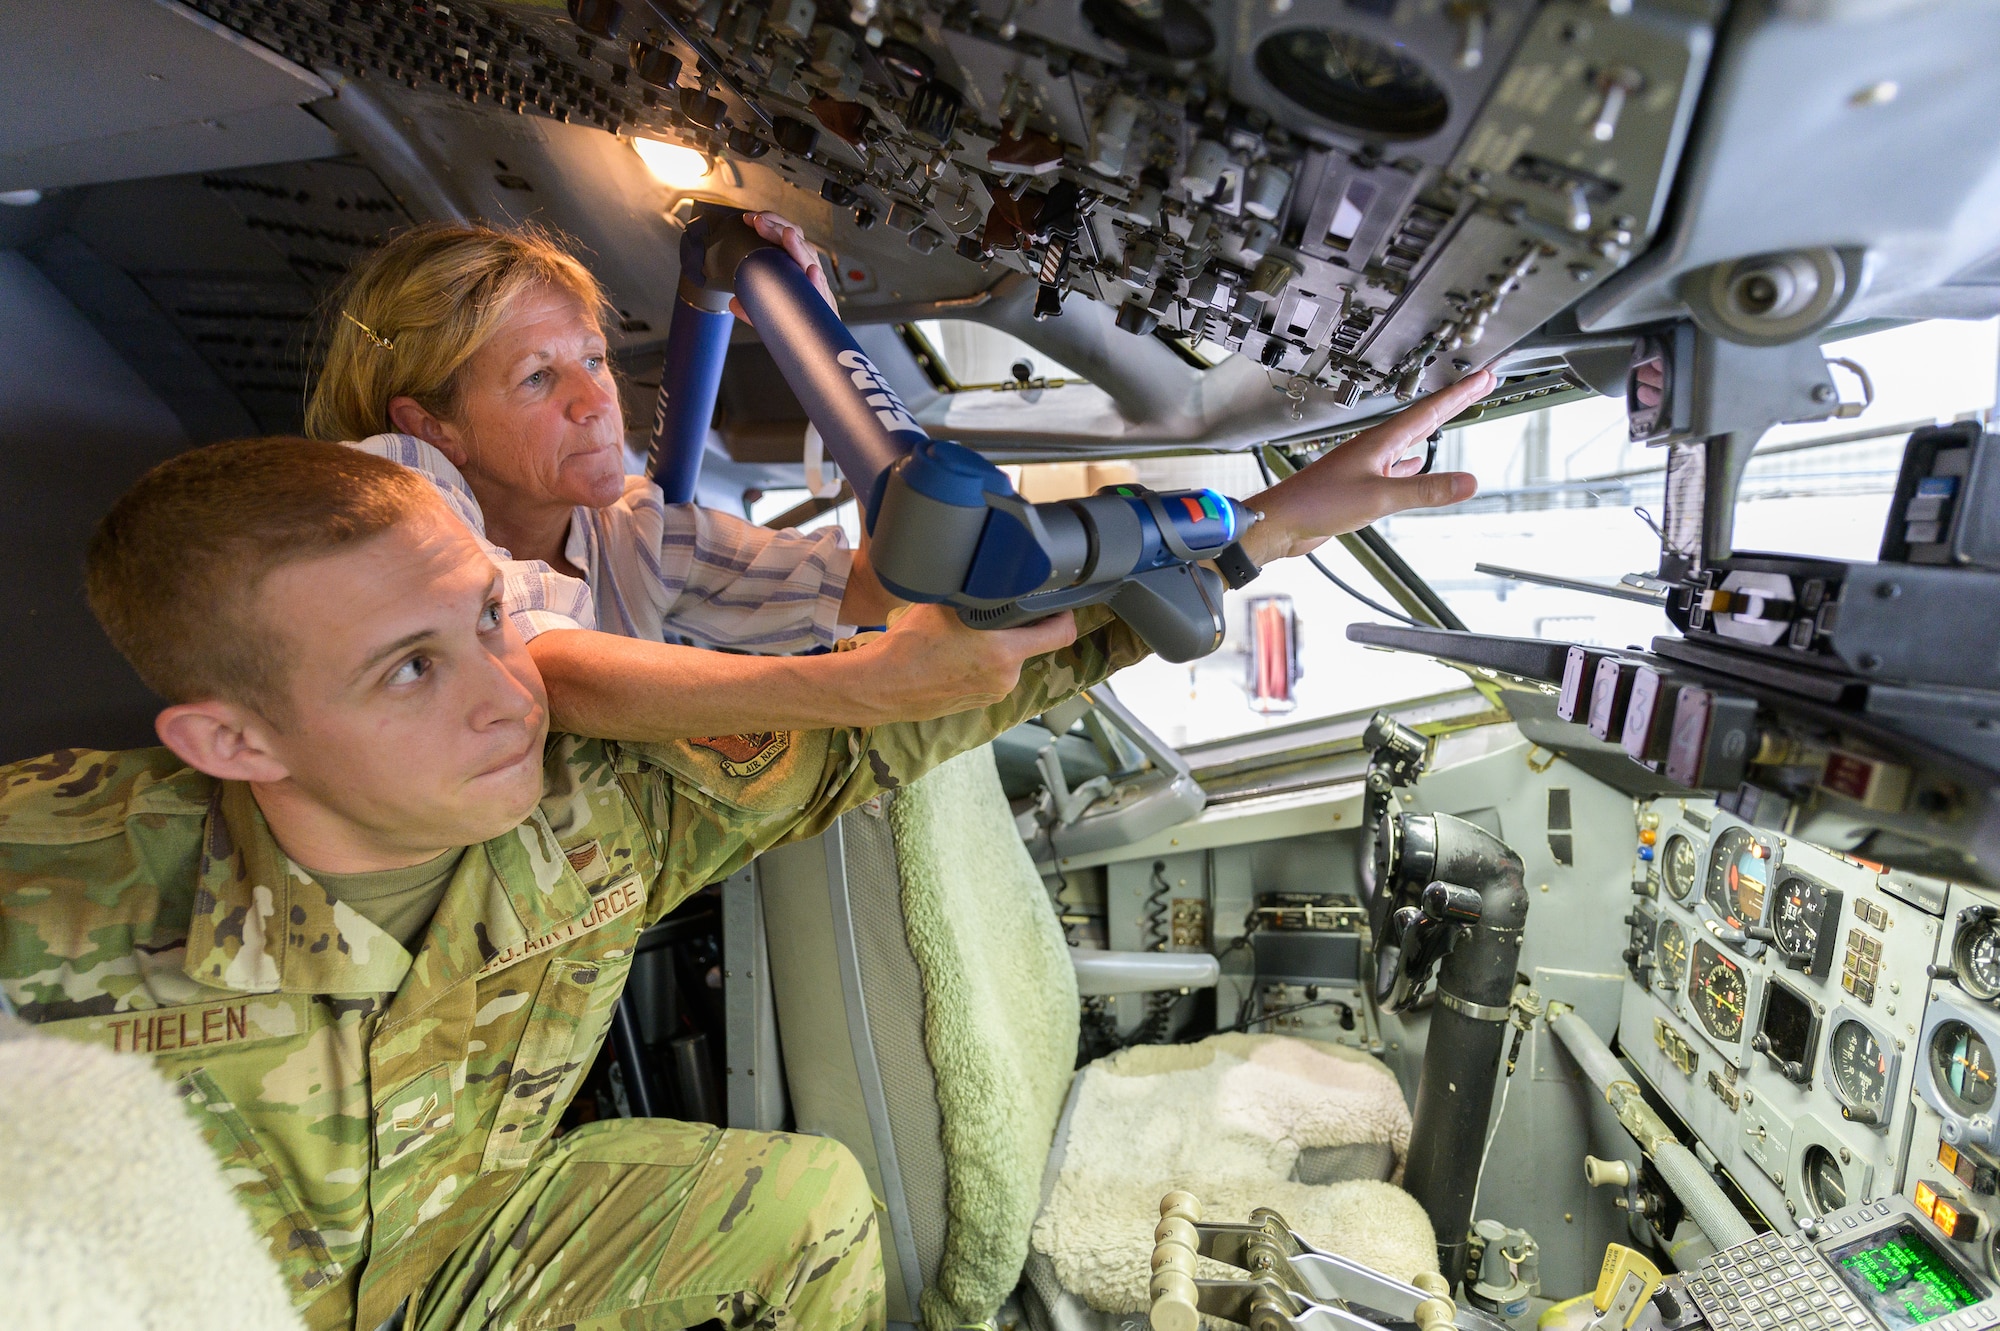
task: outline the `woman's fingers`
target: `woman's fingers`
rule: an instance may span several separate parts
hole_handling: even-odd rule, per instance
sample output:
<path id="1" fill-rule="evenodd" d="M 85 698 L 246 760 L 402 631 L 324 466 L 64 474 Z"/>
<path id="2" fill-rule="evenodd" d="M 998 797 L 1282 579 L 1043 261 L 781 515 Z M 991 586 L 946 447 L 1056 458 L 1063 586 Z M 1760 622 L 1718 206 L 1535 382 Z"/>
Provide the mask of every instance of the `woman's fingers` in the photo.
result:
<path id="1" fill-rule="evenodd" d="M 1497 381 L 1491 371 L 1481 369 L 1411 405 L 1355 440 L 1384 462 L 1398 456 L 1415 441 L 1427 438 L 1441 426 L 1490 391 Z"/>
<path id="2" fill-rule="evenodd" d="M 1384 515 L 1413 509 L 1445 507 L 1472 498 L 1477 491 L 1477 480 L 1470 473 L 1458 472 L 1430 473 L 1389 481 L 1391 502 Z"/>
<path id="3" fill-rule="evenodd" d="M 775 212 L 745 213 L 745 218 L 763 239 L 780 245 L 801 268 L 830 306 L 837 308 L 837 302 L 831 290 L 827 275 L 816 251 L 798 226 Z"/>

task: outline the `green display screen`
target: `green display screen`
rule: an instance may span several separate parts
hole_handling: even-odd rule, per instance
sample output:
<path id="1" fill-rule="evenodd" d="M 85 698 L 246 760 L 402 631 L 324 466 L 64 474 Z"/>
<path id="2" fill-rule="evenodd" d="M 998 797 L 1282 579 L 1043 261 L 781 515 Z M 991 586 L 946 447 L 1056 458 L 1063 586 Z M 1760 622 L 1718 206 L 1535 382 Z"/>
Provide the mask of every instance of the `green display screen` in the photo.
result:
<path id="1" fill-rule="evenodd" d="M 1906 1222 L 1888 1231 L 1872 1235 L 1830 1253 L 1828 1258 L 1867 1308 L 1891 1331 L 1918 1327 L 1981 1301 L 1983 1294 L 1912 1225 Z"/>

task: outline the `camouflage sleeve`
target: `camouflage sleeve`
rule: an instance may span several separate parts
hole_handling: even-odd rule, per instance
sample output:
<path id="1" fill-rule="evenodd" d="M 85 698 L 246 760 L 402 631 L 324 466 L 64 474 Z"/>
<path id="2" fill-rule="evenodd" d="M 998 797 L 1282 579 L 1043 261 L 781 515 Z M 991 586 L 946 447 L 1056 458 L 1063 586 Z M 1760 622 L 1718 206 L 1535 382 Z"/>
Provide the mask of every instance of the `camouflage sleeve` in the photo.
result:
<path id="1" fill-rule="evenodd" d="M 954 757 L 979 746 L 1147 655 L 1149 650 L 1124 622 L 1099 606 L 1078 611 L 1079 636 L 1070 646 L 1030 661 L 1023 668 L 1017 687 L 1004 699 L 987 707 L 928 721 L 895 723 L 852 732 L 863 759 L 818 806 L 807 810 L 799 827 L 781 840 L 799 839 L 821 832 L 840 815 L 884 791 L 894 789 Z"/>
<path id="2" fill-rule="evenodd" d="M 942 718 L 874 727 L 710 737 L 665 744 L 617 745 L 630 790 L 661 851 L 662 888 L 650 894 L 648 913 L 656 918 L 700 886 L 725 877 L 771 846 L 815 835 L 830 826 L 841 814 L 992 738 L 1147 655 L 1147 648 L 1125 624 L 1100 607 L 1078 612 L 1079 636 L 1070 646 L 1027 662 L 1014 692 L 997 704 Z"/>

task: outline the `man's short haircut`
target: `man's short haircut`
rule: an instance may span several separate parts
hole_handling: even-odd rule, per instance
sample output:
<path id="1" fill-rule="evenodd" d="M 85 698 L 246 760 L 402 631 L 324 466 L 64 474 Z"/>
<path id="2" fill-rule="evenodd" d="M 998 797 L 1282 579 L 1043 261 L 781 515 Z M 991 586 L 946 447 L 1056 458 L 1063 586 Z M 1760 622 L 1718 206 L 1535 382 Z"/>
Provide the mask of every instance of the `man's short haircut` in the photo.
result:
<path id="1" fill-rule="evenodd" d="M 381 534 L 405 518 L 441 507 L 427 481 L 405 467 L 345 446 L 283 436 L 215 444 L 181 454 L 153 468 L 117 501 L 95 530 L 86 558 L 86 588 L 90 606 L 111 640 L 148 686 L 170 703 L 215 700 L 235 701 L 279 721 L 287 714 L 287 659 L 282 639 L 255 612 L 263 578 L 279 566 L 331 553 Z"/>
<path id="2" fill-rule="evenodd" d="M 402 233 L 358 262 L 324 312 L 323 364 L 310 396 L 304 420 L 307 435 L 324 440 L 351 441 L 396 429 L 388 414 L 392 398 L 407 395 L 440 420 L 454 420 L 459 407 L 459 371 L 490 338 L 519 297 L 541 285 L 572 294 L 595 320 L 606 306 L 603 291 L 589 271 L 554 237 L 535 228 L 505 229 L 470 223 L 430 223 Z"/>

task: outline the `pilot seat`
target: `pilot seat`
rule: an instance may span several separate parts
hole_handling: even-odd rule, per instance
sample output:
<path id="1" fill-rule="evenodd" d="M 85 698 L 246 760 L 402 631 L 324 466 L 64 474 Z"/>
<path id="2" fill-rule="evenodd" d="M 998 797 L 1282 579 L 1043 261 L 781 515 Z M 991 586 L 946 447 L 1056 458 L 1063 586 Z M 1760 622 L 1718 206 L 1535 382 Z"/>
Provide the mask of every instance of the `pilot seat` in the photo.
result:
<path id="1" fill-rule="evenodd" d="M 1080 995 L 1215 986 L 1220 967 L 1210 954 L 1111 953 L 1072 949 L 1018 830 L 987 746 L 845 816 L 822 836 L 766 853 L 757 866 L 780 1044 L 797 1130 L 837 1137 L 859 1157 L 881 1202 L 891 1325 L 992 1326 L 1018 1286 L 1027 1319 L 1041 1331 L 1110 1331 L 1145 1310 L 1159 1196 L 1189 1186 L 1230 1214 L 1273 1205 L 1315 1243 L 1407 1281 L 1438 1266 L 1430 1224 L 1415 1200 L 1395 1185 L 1409 1137 L 1410 1114 L 1392 1073 L 1355 1050 L 1286 1037 L 1224 1033 L 1192 1045 L 1136 1045 L 1075 1072 Z"/>

